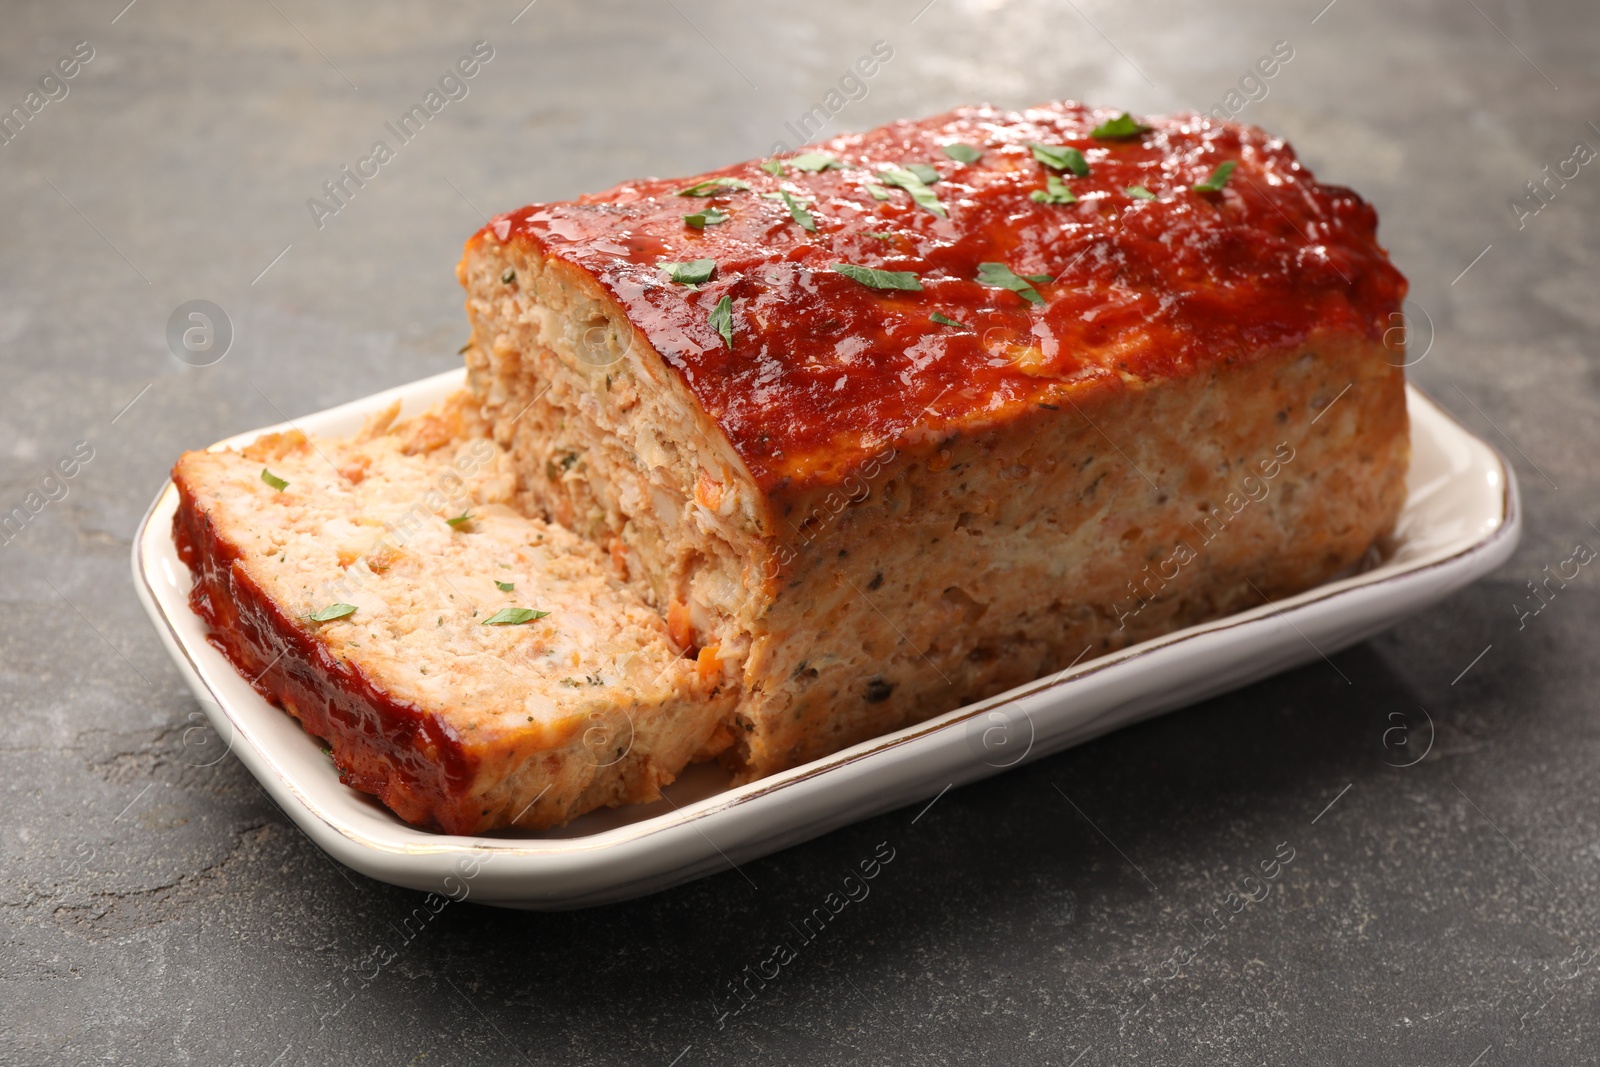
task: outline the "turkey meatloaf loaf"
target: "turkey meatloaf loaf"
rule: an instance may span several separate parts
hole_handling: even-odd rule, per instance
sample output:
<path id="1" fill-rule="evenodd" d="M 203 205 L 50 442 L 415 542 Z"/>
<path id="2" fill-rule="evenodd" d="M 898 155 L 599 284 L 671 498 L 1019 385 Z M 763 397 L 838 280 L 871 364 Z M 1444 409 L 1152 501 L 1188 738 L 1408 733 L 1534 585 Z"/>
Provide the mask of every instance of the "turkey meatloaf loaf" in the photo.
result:
<path id="1" fill-rule="evenodd" d="M 253 685 L 326 741 L 345 782 L 375 795 L 406 821 L 463 834 L 508 825 L 545 828 L 597 807 L 648 800 L 686 764 L 724 748 L 732 694 L 716 671 L 682 655 L 658 613 L 618 579 L 599 549 L 561 528 L 516 512 L 508 456 L 473 427 L 459 403 L 394 427 L 392 409 L 353 440 L 309 440 L 298 432 L 268 436 L 240 451 L 187 452 L 172 475 L 181 497 L 174 528 L 181 556 L 195 574 L 190 603 L 209 622 L 213 641 Z"/>
<path id="2" fill-rule="evenodd" d="M 1351 190 L 1319 183 L 1284 142 L 1258 129 L 1194 114 L 1142 119 L 1063 102 L 1018 112 L 974 107 L 841 137 L 793 155 L 739 164 L 692 179 L 634 181 L 569 202 L 537 204 L 493 219 L 468 242 L 458 272 L 467 293 L 469 387 L 496 441 L 511 451 L 519 505 L 588 538 L 663 616 L 674 641 L 697 649 L 739 692 L 730 762 L 751 779 L 1008 688 L 1080 659 L 1303 590 L 1350 566 L 1392 527 L 1403 499 L 1409 444 L 1397 318 L 1407 285 L 1376 240 L 1376 212 Z"/>

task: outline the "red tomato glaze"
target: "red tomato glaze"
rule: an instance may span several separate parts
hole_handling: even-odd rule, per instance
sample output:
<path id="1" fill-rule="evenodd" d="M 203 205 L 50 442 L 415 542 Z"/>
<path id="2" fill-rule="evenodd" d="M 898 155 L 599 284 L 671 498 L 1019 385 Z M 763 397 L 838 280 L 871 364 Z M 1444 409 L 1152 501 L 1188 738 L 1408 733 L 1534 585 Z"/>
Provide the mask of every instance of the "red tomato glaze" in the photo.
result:
<path id="1" fill-rule="evenodd" d="M 814 173 L 787 164 L 781 177 L 750 161 L 694 179 L 636 181 L 573 202 L 538 204 L 495 218 L 472 239 L 525 243 L 588 272 L 610 293 L 723 429 L 764 489 L 837 480 L 870 451 L 911 434 L 990 426 L 1082 384 L 1179 377 L 1250 359 L 1327 334 L 1379 341 L 1403 299 L 1407 284 L 1376 241 L 1376 212 L 1352 190 L 1318 183 L 1286 143 L 1260 130 L 1195 114 L 1143 119 L 1152 129 L 1125 139 L 1094 139 L 1090 131 L 1118 113 L 1062 101 L 1018 113 L 975 107 L 839 137 L 818 147 L 839 164 Z M 942 218 L 884 179 L 882 167 L 932 166 Z M 911 292 L 872 288 L 833 271 L 840 262 L 917 275 L 923 289 Z M 1050 275 L 1034 286 L 1043 303 L 974 280 L 983 262 L 1006 264 L 1016 275 Z M 696 289 L 670 281 L 657 262 L 715 259 L 715 278 Z M 1029 143 L 1078 148 L 1090 168 L 1084 178 L 1037 161 Z M 706 176 L 739 179 L 751 189 L 720 188 L 710 197 L 676 194 Z M 732 298 L 731 349 L 708 321 L 721 297 Z M 1034 201 L 1053 174 L 1077 199 L 1069 205 Z M 1237 165 L 1219 193 L 1194 191 L 1225 160 Z M 728 221 L 696 230 L 683 217 L 715 206 Z M 778 193 L 786 190 L 810 214 L 816 233 L 797 222 Z M 980 150 L 977 162 L 959 163 L 942 149 L 955 142 Z M 1126 190 L 1136 185 L 1155 196 L 1144 200 Z M 931 321 L 935 312 L 963 326 Z"/>

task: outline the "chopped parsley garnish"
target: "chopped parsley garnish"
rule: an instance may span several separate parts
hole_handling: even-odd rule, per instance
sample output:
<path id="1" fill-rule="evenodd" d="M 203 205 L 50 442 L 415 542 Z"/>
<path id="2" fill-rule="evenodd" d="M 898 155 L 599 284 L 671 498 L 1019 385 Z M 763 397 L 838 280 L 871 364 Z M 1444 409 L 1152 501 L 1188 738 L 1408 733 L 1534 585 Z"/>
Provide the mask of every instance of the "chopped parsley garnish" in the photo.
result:
<path id="1" fill-rule="evenodd" d="M 287 487 L 289 483 L 285 480 L 271 473 L 270 470 L 264 467 L 260 476 L 261 480 L 277 491 L 281 491 Z"/>
<path id="2" fill-rule="evenodd" d="M 921 163 L 908 163 L 904 167 L 917 176 L 924 184 L 931 185 L 940 180 L 939 172 L 932 166 Z"/>
<path id="3" fill-rule="evenodd" d="M 1142 185 L 1132 185 L 1125 188 L 1125 193 L 1131 197 L 1142 200 L 1156 200 L 1156 195 Z"/>
<path id="4" fill-rule="evenodd" d="M 929 316 L 930 320 L 934 323 L 968 331 L 973 330 L 971 326 L 948 317 L 940 313 L 936 312 Z"/>
<path id="5" fill-rule="evenodd" d="M 896 232 L 871 232 L 866 235 L 875 239 L 884 241 L 891 240 L 897 236 Z"/>
<path id="6" fill-rule="evenodd" d="M 981 157 L 981 151 L 974 146 L 962 143 L 953 143 L 941 146 L 944 153 L 948 158 L 964 164 L 976 163 Z"/>
<path id="7" fill-rule="evenodd" d="M 716 195 L 716 191 L 724 189 L 735 191 L 748 190 L 752 188 L 750 183 L 741 179 L 723 176 L 705 179 L 683 189 L 677 191 L 676 196 L 711 196 Z"/>
<path id="8" fill-rule="evenodd" d="M 661 261 L 657 264 L 658 268 L 665 272 L 672 282 L 689 285 L 697 285 L 709 281 L 715 273 L 716 263 L 714 259 L 705 258 L 684 262 Z"/>
<path id="9" fill-rule="evenodd" d="M 1081 151 L 1069 146 L 1054 146 L 1030 142 L 1029 147 L 1034 158 L 1040 162 L 1055 169 L 1069 171 L 1077 177 L 1086 177 L 1089 173 L 1089 166 Z"/>
<path id="10" fill-rule="evenodd" d="M 1133 138 L 1152 129 L 1149 125 L 1138 122 L 1127 112 L 1123 112 L 1120 116 L 1102 123 L 1092 130 L 1090 136 L 1097 139 L 1116 140 Z"/>
<path id="11" fill-rule="evenodd" d="M 503 608 L 483 621 L 482 625 L 495 625 L 499 626 L 524 624 L 547 616 L 549 612 L 523 608 Z"/>
<path id="12" fill-rule="evenodd" d="M 976 282 L 987 287 L 1004 289 L 1015 292 L 1030 302 L 1042 306 L 1046 300 L 1030 283 L 1043 284 L 1052 281 L 1051 275 L 1035 275 L 1019 276 L 1003 263 L 987 262 L 980 263 Z"/>
<path id="13" fill-rule="evenodd" d="M 1221 191 L 1236 166 L 1236 161 L 1231 160 L 1220 163 L 1206 180 L 1192 186 L 1193 191 L 1209 193 Z"/>
<path id="14" fill-rule="evenodd" d="M 901 271 L 889 271 L 847 263 L 833 264 L 832 270 L 870 288 L 912 291 L 920 291 L 924 288 L 915 272 Z"/>
<path id="15" fill-rule="evenodd" d="M 731 216 L 727 213 L 715 207 L 707 207 L 701 211 L 682 216 L 686 226 L 697 229 L 703 229 L 708 226 L 720 224 L 728 220 Z"/>
<path id="16" fill-rule="evenodd" d="M 303 617 L 318 623 L 336 620 L 351 615 L 357 611 L 357 606 L 346 603 L 335 603 L 319 610 L 308 614 Z"/>
<path id="17" fill-rule="evenodd" d="M 770 159 L 760 164 L 760 168 L 767 173 L 775 176 L 782 177 L 785 173 L 785 165 L 781 160 L 775 159 Z"/>
<path id="18" fill-rule="evenodd" d="M 469 522 L 474 518 L 469 511 L 464 511 L 461 515 L 446 520 L 447 524 L 453 528 L 459 528 Z"/>
<path id="19" fill-rule="evenodd" d="M 1030 195 L 1030 199 L 1035 202 L 1050 204 L 1071 204 L 1077 202 L 1075 195 L 1070 191 L 1058 176 L 1052 174 L 1047 177 L 1047 190 L 1035 190 Z"/>
<path id="20" fill-rule="evenodd" d="M 884 184 L 895 186 L 906 190 L 917 205 L 941 218 L 948 218 L 947 212 L 934 193 L 917 173 L 907 168 L 890 167 L 882 171 L 880 176 Z"/>
<path id="21" fill-rule="evenodd" d="M 831 169 L 839 169 L 840 165 L 835 157 L 826 153 L 808 152 L 793 156 L 786 162 L 798 170 L 810 173 L 815 173 Z"/>
<path id="22" fill-rule="evenodd" d="M 814 218 L 806 208 L 803 202 L 786 191 L 780 191 L 777 195 L 787 207 L 793 220 L 804 229 L 809 232 L 815 233 L 817 228 Z"/>
<path id="23" fill-rule="evenodd" d="M 732 302 L 730 296 L 724 295 L 717 301 L 708 317 L 708 323 L 724 340 L 729 350 L 733 347 L 732 340 L 733 334 Z"/>
<path id="24" fill-rule="evenodd" d="M 509 268 L 501 274 L 501 283 L 508 284 L 515 282 L 516 278 L 516 271 Z"/>
<path id="25" fill-rule="evenodd" d="M 875 200 L 882 201 L 888 200 L 890 196 L 889 191 L 876 182 L 868 181 L 864 183 L 864 187 Z"/>
<path id="26" fill-rule="evenodd" d="M 495 580 L 495 584 L 498 589 L 503 592 L 510 592 L 514 591 L 515 585 L 513 582 L 504 582 Z"/>

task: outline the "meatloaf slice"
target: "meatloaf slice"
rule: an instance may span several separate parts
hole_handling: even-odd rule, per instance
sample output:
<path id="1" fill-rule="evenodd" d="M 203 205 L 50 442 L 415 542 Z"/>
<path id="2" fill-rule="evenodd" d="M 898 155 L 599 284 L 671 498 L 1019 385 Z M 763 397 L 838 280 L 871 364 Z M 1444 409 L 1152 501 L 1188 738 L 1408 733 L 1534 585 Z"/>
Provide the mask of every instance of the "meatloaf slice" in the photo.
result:
<path id="1" fill-rule="evenodd" d="M 511 507 L 514 483 L 505 451 L 477 432 L 459 403 L 396 426 L 394 408 L 352 440 L 311 439 L 294 432 L 265 437 L 241 451 L 188 452 L 172 472 L 180 497 L 174 532 L 183 558 L 195 575 L 191 604 L 210 624 L 212 640 L 256 687 L 327 742 L 345 783 L 375 795 L 408 822 L 463 834 L 509 825 L 543 829 L 597 807 L 651 800 L 687 763 L 726 746 L 731 694 L 714 671 L 681 654 L 658 613 L 614 577 L 599 548 L 559 527 L 525 517 Z"/>
<path id="2" fill-rule="evenodd" d="M 1258 129 L 1194 114 L 1135 119 L 1112 110 L 1058 102 L 1016 113 L 977 107 L 839 137 L 795 157 L 751 161 L 695 178 L 633 181 L 571 202 L 537 204 L 494 218 L 468 242 L 459 270 L 472 322 L 468 384 L 495 437 L 514 456 L 518 500 L 599 544 L 681 640 L 702 646 L 741 691 L 733 760 L 747 778 L 760 776 L 1029 680 L 1068 663 L 1314 586 L 1357 560 L 1392 527 L 1403 499 L 1409 436 L 1396 323 L 1407 285 L 1376 239 L 1376 212 L 1351 190 L 1319 183 L 1284 142 Z"/>

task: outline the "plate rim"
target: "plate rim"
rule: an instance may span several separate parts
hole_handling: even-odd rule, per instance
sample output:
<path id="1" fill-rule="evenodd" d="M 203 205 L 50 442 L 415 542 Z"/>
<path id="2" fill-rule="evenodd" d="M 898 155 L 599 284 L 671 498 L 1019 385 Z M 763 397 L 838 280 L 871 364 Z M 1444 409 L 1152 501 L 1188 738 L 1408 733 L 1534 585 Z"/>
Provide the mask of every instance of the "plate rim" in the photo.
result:
<path id="1" fill-rule="evenodd" d="M 274 782 L 298 803 L 295 811 L 285 811 L 306 830 L 300 816 L 310 816 L 338 838 L 366 852 L 396 858 L 467 856 L 536 860 L 611 853 L 741 807 L 779 792 L 813 783 L 818 778 L 965 723 L 980 714 L 1071 684 L 1197 639 L 1260 622 L 1274 615 L 1325 607 L 1329 601 L 1373 594 L 1394 583 L 1413 583 L 1436 570 L 1460 567 L 1473 557 L 1492 556 L 1484 572 L 1508 558 L 1520 536 L 1522 520 L 1518 482 L 1506 455 L 1473 432 L 1424 390 L 1408 381 L 1406 388 L 1448 424 L 1486 450 L 1497 465 L 1501 489 L 1499 516 L 1493 527 L 1463 537 L 1461 544 L 1445 547 L 1391 573 L 1363 581 L 1360 574 L 1326 582 L 1301 593 L 1169 633 L 1042 677 L 1014 688 L 792 768 L 726 790 L 645 819 L 578 838 L 502 838 L 434 833 L 397 822 L 389 829 L 399 837 L 415 836 L 415 841 L 386 841 L 363 830 L 307 793 L 268 745 L 256 743 L 231 704 L 218 693 L 164 606 L 143 561 L 150 539 L 161 536 L 150 523 L 177 491 L 169 478 L 141 518 L 131 544 L 136 593 L 192 689 L 201 689 L 263 765 L 272 769 Z M 465 377 L 464 367 L 389 388 L 301 417 L 321 419 L 368 409 Z M 294 419 L 226 437 L 207 450 L 232 447 L 297 426 Z M 312 840 L 343 862 L 351 862 L 314 835 Z M 649 881 L 648 874 L 630 881 Z"/>

